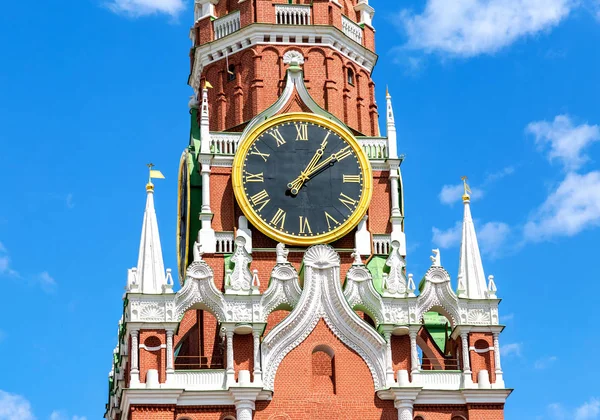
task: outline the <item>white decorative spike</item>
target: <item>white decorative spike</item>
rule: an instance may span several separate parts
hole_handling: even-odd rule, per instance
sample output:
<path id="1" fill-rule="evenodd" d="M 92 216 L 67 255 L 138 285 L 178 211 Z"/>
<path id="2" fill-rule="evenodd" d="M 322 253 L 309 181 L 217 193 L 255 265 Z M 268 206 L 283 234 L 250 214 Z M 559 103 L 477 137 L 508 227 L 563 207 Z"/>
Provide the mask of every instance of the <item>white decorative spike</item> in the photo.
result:
<path id="1" fill-rule="evenodd" d="M 161 294 L 166 283 L 165 271 L 156 214 L 154 206 L 154 187 L 152 183 L 148 183 L 146 187 L 147 193 L 147 198 L 145 210 L 140 244 L 136 278 L 136 282 L 138 286 L 138 292 L 146 294 Z"/>
<path id="2" fill-rule="evenodd" d="M 386 115 L 387 128 L 388 146 L 388 155 L 389 159 L 398 159 L 397 148 L 397 135 L 396 131 L 394 114 L 392 104 L 392 98 L 388 90 L 386 93 L 387 106 Z"/>
<path id="3" fill-rule="evenodd" d="M 497 298 L 496 294 L 497 290 L 497 287 L 495 283 L 494 277 L 495 276 L 492 275 L 488 276 L 488 290 L 487 294 L 488 298 L 493 299 Z"/>
<path id="4" fill-rule="evenodd" d="M 210 137 L 209 118 L 208 95 L 208 90 L 205 86 L 202 92 L 202 99 L 200 111 L 200 126 L 201 148 L 201 153 L 206 154 L 211 153 L 210 148 Z"/>
<path id="5" fill-rule="evenodd" d="M 464 178 L 465 184 L 465 194 L 463 195 L 464 209 L 464 216 L 462 232 L 462 237 L 460 253 L 459 271 L 458 278 L 462 280 L 464 289 L 463 296 L 470 299 L 487 299 L 487 287 L 479 247 L 470 208 L 470 190 L 466 182 L 466 178 Z"/>
<path id="6" fill-rule="evenodd" d="M 413 274 L 409 274 L 408 277 L 408 297 L 415 297 L 415 293 L 416 289 L 415 283 L 413 278 Z"/>

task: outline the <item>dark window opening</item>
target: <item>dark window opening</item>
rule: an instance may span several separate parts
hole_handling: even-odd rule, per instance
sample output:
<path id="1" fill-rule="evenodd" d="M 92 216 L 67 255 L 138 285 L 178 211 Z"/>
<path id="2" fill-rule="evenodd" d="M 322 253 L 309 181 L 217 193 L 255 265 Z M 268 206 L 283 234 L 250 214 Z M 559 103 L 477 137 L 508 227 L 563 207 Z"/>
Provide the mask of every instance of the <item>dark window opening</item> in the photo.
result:
<path id="1" fill-rule="evenodd" d="M 355 84 L 355 77 L 354 73 L 352 69 L 348 69 L 347 74 L 348 84 L 353 85 Z"/>
<path id="2" fill-rule="evenodd" d="M 229 65 L 227 73 L 227 80 L 230 81 L 234 81 L 236 77 L 235 70 L 236 72 L 235 65 L 231 64 L 232 65 Z"/>

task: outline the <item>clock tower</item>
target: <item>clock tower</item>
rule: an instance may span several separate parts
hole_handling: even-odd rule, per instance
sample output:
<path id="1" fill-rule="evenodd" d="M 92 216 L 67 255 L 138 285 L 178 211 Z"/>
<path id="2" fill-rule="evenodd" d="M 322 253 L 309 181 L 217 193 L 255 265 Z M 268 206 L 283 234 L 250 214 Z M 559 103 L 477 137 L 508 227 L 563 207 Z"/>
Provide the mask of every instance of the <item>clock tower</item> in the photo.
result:
<path id="1" fill-rule="evenodd" d="M 130 269 L 111 373 L 105 418 L 112 420 L 289 419 L 439 419 L 448 420 L 503 419 L 504 404 L 511 391 L 505 387 L 500 360 L 499 336 L 504 327 L 499 324 L 497 291 L 493 276 L 485 277 L 471 212 L 469 189 L 465 179 L 463 232 L 458 275 L 455 282 L 442 266 L 439 250 L 434 250 L 429 270 L 416 282 L 407 263 L 402 180 L 391 96 L 386 94 L 385 137 L 381 136 L 372 72 L 376 62 L 372 7 L 367 0 L 195 0 L 189 84 L 195 92 L 190 101 L 190 137 L 180 159 L 177 240 L 178 274 L 164 268 L 154 204 L 154 186 L 149 182 L 137 267 Z"/>

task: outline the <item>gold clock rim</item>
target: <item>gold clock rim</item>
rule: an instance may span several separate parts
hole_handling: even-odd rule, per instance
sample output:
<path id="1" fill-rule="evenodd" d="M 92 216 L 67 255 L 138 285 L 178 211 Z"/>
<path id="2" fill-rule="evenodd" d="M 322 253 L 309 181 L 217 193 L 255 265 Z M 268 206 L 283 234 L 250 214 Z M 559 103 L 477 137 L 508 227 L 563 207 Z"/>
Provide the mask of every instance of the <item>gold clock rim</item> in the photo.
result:
<path id="1" fill-rule="evenodd" d="M 181 231 L 180 227 L 181 221 L 181 206 L 182 202 L 181 187 L 182 181 L 183 165 L 188 165 L 189 154 L 189 150 L 185 150 L 181 155 L 178 176 L 178 192 L 177 225 L 176 253 L 178 262 L 178 270 L 179 278 L 183 281 L 186 274 L 181 272 L 181 264 L 182 258 L 180 250 L 181 250 Z M 186 237 L 189 241 L 190 223 L 191 198 L 190 195 L 191 190 L 190 187 L 190 178 L 189 167 L 186 185 L 187 204 L 186 231 Z M 189 245 L 186 244 L 184 260 L 186 265 L 189 257 Z M 188 268 L 185 266 L 184 271 Z"/>
<path id="2" fill-rule="evenodd" d="M 352 133 L 340 125 L 320 115 L 299 112 L 279 115 L 266 120 L 248 133 L 241 141 L 235 156 L 232 168 L 232 185 L 235 197 L 243 213 L 252 225 L 271 238 L 289 245 L 304 246 L 334 242 L 347 234 L 358 225 L 368 211 L 373 192 L 372 169 L 369 160 Z M 292 122 L 295 121 L 304 121 L 318 124 L 336 133 L 352 147 L 358 157 L 364 180 L 363 193 L 353 214 L 343 223 L 333 230 L 321 235 L 309 237 L 301 237 L 283 233 L 272 228 L 259 217 L 252 207 L 243 190 L 243 183 L 242 168 L 244 159 L 252 145 L 260 134 L 272 127 L 283 122 Z"/>

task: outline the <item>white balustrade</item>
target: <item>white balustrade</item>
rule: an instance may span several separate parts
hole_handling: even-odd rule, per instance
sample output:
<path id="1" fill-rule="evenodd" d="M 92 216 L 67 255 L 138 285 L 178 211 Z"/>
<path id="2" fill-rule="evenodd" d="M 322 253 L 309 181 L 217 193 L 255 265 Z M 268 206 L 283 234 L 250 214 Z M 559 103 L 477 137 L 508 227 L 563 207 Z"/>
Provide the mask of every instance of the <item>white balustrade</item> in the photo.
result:
<path id="1" fill-rule="evenodd" d="M 384 159 L 388 158 L 388 142 L 387 138 L 362 138 L 358 140 L 363 150 L 367 156 L 371 160 L 375 160 Z"/>
<path id="2" fill-rule="evenodd" d="M 390 251 L 391 243 L 391 235 L 381 235 L 373 234 L 373 249 L 375 255 L 389 255 Z"/>
<path id="3" fill-rule="evenodd" d="M 239 10 L 234 12 L 230 13 L 225 16 L 215 20 L 213 23 L 214 27 L 214 36 L 215 40 L 222 38 L 240 29 L 241 26 L 240 21 L 240 14 Z"/>
<path id="4" fill-rule="evenodd" d="M 420 383 L 417 385 L 423 387 L 423 389 L 440 390 L 457 390 L 461 388 L 462 372 L 438 371 L 420 371 L 418 376 Z"/>
<path id="5" fill-rule="evenodd" d="M 221 155 L 234 155 L 237 149 L 239 139 L 239 135 L 226 134 L 216 133 L 212 133 L 210 137 L 210 149 L 211 153 Z"/>
<path id="6" fill-rule="evenodd" d="M 229 254 L 234 252 L 234 232 L 215 232 L 216 242 L 216 253 L 225 254 Z"/>
<path id="7" fill-rule="evenodd" d="M 170 380 L 169 386 L 175 388 L 181 388 L 189 391 L 224 390 L 225 378 L 225 370 L 200 370 L 198 371 L 174 371 Z"/>
<path id="8" fill-rule="evenodd" d="M 343 33 L 351 39 L 357 43 L 362 45 L 363 39 L 363 31 L 362 27 L 354 22 L 350 19 L 345 16 L 342 16 L 342 25 Z"/>
<path id="9" fill-rule="evenodd" d="M 276 23 L 284 25 L 311 25 L 311 5 L 275 5 L 276 17 Z"/>

